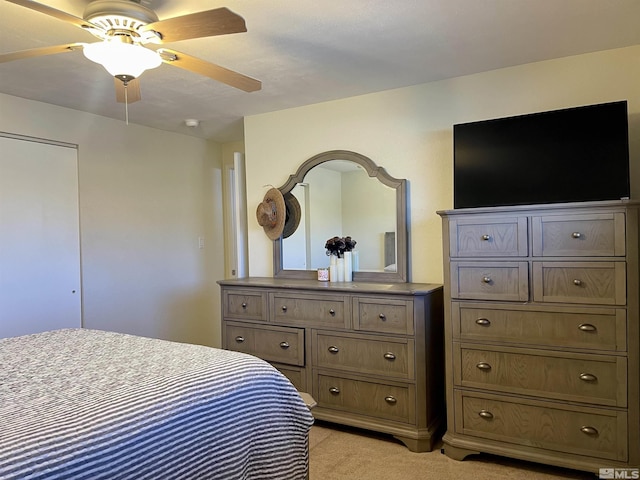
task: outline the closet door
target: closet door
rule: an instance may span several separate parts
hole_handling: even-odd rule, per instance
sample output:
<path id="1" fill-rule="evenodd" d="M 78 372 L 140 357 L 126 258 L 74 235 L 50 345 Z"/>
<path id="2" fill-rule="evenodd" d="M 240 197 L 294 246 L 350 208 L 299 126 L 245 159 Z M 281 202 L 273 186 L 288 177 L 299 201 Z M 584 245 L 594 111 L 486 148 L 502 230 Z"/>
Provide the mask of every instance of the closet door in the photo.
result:
<path id="1" fill-rule="evenodd" d="M 0 337 L 16 336 L 54 329 L 81 326 L 80 258 L 77 155 L 76 147 L 0 136 Z"/>

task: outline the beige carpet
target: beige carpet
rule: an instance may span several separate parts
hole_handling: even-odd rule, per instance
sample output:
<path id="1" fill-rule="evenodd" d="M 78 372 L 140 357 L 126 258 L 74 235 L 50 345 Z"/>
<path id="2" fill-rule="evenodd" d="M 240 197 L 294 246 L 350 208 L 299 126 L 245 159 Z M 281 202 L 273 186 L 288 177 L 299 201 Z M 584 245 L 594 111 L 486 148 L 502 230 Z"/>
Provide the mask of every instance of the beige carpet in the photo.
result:
<path id="1" fill-rule="evenodd" d="M 311 431 L 310 440 L 310 480 L 434 480 L 463 479 L 480 480 L 521 479 L 528 480 L 577 479 L 594 480 L 598 476 L 591 473 L 562 469 L 489 455 L 475 455 L 467 457 L 464 461 L 455 461 L 440 453 L 440 444 L 434 451 L 426 453 L 413 453 L 392 437 L 316 421 Z"/>

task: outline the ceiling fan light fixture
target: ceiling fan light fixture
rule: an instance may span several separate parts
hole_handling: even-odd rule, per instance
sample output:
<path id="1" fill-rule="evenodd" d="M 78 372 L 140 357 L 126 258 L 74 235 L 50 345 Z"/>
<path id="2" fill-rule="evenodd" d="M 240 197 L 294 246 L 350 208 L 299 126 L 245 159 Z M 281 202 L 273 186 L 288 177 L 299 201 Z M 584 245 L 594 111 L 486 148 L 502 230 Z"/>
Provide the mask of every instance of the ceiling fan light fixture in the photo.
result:
<path id="1" fill-rule="evenodd" d="M 86 58 L 103 66 L 112 76 L 121 78 L 137 78 L 146 70 L 158 67 L 162 62 L 160 55 L 154 51 L 136 44 L 123 42 L 119 40 L 105 41 L 88 44 L 83 48 L 83 52 Z"/>

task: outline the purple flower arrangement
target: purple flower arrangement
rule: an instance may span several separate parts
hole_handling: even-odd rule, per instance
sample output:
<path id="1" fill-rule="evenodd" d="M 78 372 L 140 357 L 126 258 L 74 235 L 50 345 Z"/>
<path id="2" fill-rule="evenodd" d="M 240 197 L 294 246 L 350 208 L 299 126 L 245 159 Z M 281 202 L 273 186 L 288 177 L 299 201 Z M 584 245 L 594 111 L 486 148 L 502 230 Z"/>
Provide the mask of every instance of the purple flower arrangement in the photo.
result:
<path id="1" fill-rule="evenodd" d="M 344 257 L 344 252 L 349 252 L 353 250 L 357 242 L 349 236 L 345 237 L 340 237 L 336 236 L 327 240 L 325 245 L 326 253 L 329 256 L 334 255 L 340 258 Z"/>

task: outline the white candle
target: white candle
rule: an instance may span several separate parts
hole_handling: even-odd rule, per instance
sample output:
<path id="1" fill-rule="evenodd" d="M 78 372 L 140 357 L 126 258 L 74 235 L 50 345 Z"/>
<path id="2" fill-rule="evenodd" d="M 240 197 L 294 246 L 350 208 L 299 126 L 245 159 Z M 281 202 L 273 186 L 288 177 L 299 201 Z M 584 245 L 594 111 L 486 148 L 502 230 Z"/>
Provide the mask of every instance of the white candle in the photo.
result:
<path id="1" fill-rule="evenodd" d="M 350 251 L 344 253 L 344 281 L 347 282 L 351 282 L 352 280 L 352 254 Z"/>
<path id="2" fill-rule="evenodd" d="M 337 270 L 337 281 L 340 282 L 344 282 L 345 278 L 344 277 L 344 262 L 345 258 L 341 257 L 337 259 L 336 272 Z"/>

